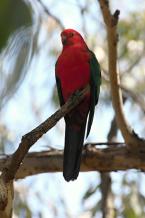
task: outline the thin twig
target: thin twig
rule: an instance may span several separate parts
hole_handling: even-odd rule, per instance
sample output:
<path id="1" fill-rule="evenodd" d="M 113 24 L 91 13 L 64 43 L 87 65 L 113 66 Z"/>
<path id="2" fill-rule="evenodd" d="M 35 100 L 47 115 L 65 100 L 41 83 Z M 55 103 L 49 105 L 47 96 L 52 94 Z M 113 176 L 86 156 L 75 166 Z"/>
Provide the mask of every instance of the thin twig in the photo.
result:
<path id="1" fill-rule="evenodd" d="M 131 90 L 123 85 L 120 85 L 120 87 L 127 95 L 133 99 L 136 104 L 138 104 L 138 107 L 139 105 L 142 110 L 144 114 L 145 112 L 145 103 L 144 99 L 140 97 L 140 96 L 136 94 Z"/>
<path id="2" fill-rule="evenodd" d="M 138 95 L 130 89 L 123 84 L 120 84 L 119 86 L 123 92 L 123 96 L 124 98 L 127 94 L 127 97 L 130 97 L 133 101 L 134 99 L 134 101 L 142 110 L 144 114 L 145 112 L 145 103 L 144 99 L 140 96 Z M 110 84 L 110 79 L 108 78 L 108 74 L 106 70 L 104 68 L 102 71 L 102 77 L 105 81 L 106 83 Z"/>
<path id="3" fill-rule="evenodd" d="M 56 22 L 57 24 L 58 22 L 58 24 L 63 31 L 64 27 L 64 26 L 60 19 L 50 12 L 50 11 L 44 4 L 41 0 L 37 0 L 47 15 L 54 19 Z"/>
<path id="4" fill-rule="evenodd" d="M 93 143 L 92 142 L 90 143 L 86 143 L 85 145 L 86 147 L 90 145 L 93 146 L 100 146 L 104 145 L 109 146 L 119 146 L 126 145 L 125 142 L 115 142 L 111 141 L 113 142 L 101 142 L 95 143 L 97 142 Z"/>

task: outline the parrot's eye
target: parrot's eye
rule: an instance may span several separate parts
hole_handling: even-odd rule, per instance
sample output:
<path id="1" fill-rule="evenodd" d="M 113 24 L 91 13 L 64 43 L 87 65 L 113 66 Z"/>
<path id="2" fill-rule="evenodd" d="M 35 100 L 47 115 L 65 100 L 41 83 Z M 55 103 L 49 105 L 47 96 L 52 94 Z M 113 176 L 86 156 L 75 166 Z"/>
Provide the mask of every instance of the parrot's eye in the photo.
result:
<path id="1" fill-rule="evenodd" d="M 73 37 L 74 35 L 73 31 L 71 34 L 70 32 L 70 37 Z"/>

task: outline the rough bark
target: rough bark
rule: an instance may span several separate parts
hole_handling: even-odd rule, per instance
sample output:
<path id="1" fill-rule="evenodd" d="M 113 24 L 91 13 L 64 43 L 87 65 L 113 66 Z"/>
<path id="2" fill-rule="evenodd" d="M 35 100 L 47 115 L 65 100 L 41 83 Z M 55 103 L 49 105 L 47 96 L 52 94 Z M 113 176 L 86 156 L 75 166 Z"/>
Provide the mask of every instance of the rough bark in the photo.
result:
<path id="1" fill-rule="evenodd" d="M 13 185 L 13 181 L 10 181 L 6 186 L 3 180 L 0 180 L 0 188 L 1 196 L 0 194 L 1 199 L 0 200 L 0 217 L 3 218 L 11 218 L 12 214 L 13 196 L 14 197 Z"/>
<path id="2" fill-rule="evenodd" d="M 120 146 L 113 145 L 106 148 L 101 149 L 96 147 L 90 143 L 90 145 L 87 145 L 83 150 L 82 160 L 81 167 L 81 172 L 97 171 L 104 172 L 109 172 L 123 170 L 136 169 L 141 171 L 145 171 L 145 149 L 140 149 L 136 152 L 130 150 L 125 146 L 120 145 Z M 63 150 L 50 150 L 52 151 L 35 152 L 27 154 L 22 163 L 16 174 L 16 179 L 24 178 L 31 175 L 34 175 L 42 173 L 57 172 L 62 172 L 63 152 Z M 10 156 L 2 156 L 0 159 L 0 169 L 1 171 L 3 167 L 9 157 Z"/>

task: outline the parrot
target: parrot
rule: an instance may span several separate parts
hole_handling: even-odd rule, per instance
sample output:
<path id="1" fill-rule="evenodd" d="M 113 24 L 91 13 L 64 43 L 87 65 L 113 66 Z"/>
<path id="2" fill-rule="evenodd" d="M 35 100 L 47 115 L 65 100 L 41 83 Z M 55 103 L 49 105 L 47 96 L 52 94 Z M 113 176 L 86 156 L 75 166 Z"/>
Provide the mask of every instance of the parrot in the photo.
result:
<path id="1" fill-rule="evenodd" d="M 63 175 L 64 179 L 68 182 L 72 180 L 76 180 L 79 174 L 81 162 L 82 152 L 86 128 L 87 127 L 86 139 L 88 137 L 92 125 L 94 114 L 95 105 L 98 103 L 101 81 L 101 72 L 99 63 L 95 55 L 88 47 L 80 33 L 73 29 L 64 29 L 61 33 L 62 51 L 59 56 L 56 62 L 55 67 L 55 73 L 56 83 L 58 95 L 60 106 L 64 105 L 68 98 L 76 92 L 81 90 L 88 85 L 90 86 L 90 90 L 85 95 L 83 100 L 73 109 L 64 117 L 65 123 L 65 141 L 64 146 L 63 169 Z"/>

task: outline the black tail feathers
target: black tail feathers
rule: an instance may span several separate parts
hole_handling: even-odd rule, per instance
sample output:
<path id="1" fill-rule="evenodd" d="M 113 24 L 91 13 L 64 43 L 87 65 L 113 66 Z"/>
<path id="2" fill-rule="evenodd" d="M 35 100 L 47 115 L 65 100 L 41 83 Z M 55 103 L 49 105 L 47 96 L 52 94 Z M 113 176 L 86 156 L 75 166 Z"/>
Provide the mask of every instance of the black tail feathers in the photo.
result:
<path id="1" fill-rule="evenodd" d="M 63 166 L 63 175 L 66 181 L 68 181 L 77 179 L 79 173 L 81 161 L 82 150 L 84 138 L 85 132 L 85 123 L 82 127 L 79 131 L 78 131 L 68 124 L 66 124 L 65 139 L 64 157 Z"/>

